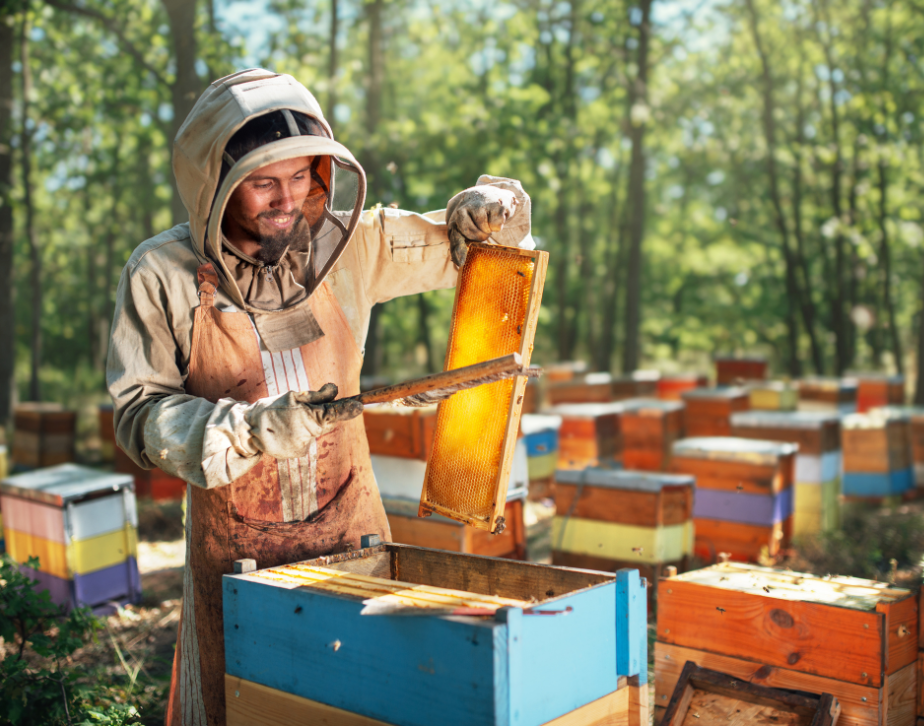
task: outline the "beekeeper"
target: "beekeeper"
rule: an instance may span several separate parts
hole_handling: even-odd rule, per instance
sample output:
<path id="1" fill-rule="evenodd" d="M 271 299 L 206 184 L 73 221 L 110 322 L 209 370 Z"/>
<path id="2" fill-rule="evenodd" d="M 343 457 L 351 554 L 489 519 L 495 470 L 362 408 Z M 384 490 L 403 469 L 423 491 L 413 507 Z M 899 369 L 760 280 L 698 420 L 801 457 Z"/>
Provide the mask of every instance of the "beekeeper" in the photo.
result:
<path id="1" fill-rule="evenodd" d="M 371 307 L 397 296 L 453 287 L 469 241 L 489 239 L 514 246 L 529 237 L 529 201 L 518 182 L 489 176 L 451 199 L 447 210 L 421 215 L 387 208 L 363 212 L 366 180 L 362 168 L 348 149 L 336 142 L 315 98 L 292 77 L 252 68 L 214 82 L 199 99 L 175 139 L 173 165 L 177 187 L 191 219 L 139 245 L 124 268 L 118 289 L 107 371 L 118 443 L 140 467 L 157 467 L 188 482 L 183 612 L 174 664 L 167 724 L 225 724 L 221 579 L 239 558 L 252 558 L 266 567 L 359 548 L 362 534 L 376 533 L 389 540 L 389 528 L 373 476 L 359 403 L 337 399 L 357 394 Z"/>

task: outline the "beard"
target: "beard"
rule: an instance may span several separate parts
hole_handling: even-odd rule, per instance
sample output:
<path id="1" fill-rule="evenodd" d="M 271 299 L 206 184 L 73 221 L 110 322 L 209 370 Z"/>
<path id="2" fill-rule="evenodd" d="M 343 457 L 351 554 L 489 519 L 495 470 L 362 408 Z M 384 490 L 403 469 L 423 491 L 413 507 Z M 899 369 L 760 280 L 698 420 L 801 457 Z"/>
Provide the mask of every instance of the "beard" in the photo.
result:
<path id="1" fill-rule="evenodd" d="M 299 210 L 292 213 L 295 218 L 287 230 L 270 233 L 266 233 L 258 229 L 251 231 L 253 238 L 259 242 L 260 248 L 255 255 L 255 259 L 264 265 L 271 266 L 277 264 L 288 248 L 304 251 L 310 246 L 309 231 L 303 215 Z M 281 215 L 271 212 L 265 212 L 257 218 L 271 219 Z"/>

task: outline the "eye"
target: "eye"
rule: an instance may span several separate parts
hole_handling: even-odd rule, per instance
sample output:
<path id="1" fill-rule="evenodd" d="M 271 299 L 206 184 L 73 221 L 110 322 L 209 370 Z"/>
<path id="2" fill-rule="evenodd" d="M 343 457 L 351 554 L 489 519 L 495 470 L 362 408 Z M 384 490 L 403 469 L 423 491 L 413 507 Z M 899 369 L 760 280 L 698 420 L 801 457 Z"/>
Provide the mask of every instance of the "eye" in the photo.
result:
<path id="1" fill-rule="evenodd" d="M 266 182 L 264 183 L 255 184 L 252 186 L 256 189 L 264 190 L 272 187 L 272 182 Z"/>

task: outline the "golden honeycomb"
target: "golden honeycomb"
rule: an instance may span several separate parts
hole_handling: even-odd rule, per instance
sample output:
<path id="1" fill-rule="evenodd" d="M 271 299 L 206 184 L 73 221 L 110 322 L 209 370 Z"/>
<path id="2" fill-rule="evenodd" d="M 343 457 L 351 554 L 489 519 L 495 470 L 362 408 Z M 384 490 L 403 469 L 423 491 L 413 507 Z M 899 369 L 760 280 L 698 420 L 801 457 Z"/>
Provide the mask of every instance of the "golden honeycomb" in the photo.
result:
<path id="1" fill-rule="evenodd" d="M 511 378 L 457 393 L 440 404 L 422 501 L 440 508 L 440 513 L 452 516 L 447 510 L 491 524 L 498 492 L 498 477 L 505 456 L 512 458 L 513 446 L 503 447 L 512 420 L 516 424 L 518 416 L 511 417 L 511 400 L 517 379 Z M 540 303 L 529 298 L 538 259 L 515 249 L 483 245 L 472 245 L 460 274 L 450 332 L 445 369 L 450 370 L 516 352 L 524 354 L 524 364 L 529 362 L 533 331 L 527 324 L 529 307 Z M 506 480 L 499 495 L 506 496 Z"/>

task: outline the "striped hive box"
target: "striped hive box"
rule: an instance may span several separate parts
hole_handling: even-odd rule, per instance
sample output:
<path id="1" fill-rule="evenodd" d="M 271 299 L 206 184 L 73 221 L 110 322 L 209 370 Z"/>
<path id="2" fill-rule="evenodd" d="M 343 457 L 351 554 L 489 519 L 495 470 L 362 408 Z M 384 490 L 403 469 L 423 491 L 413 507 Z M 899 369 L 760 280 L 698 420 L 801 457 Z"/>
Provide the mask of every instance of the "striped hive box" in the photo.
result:
<path id="1" fill-rule="evenodd" d="M 605 403 L 562 404 L 545 409 L 543 413 L 561 417 L 562 423 L 559 432 L 559 447 L 558 468 L 580 469 L 620 460 L 622 452 L 621 419 L 624 409 L 623 402 Z"/>
<path id="2" fill-rule="evenodd" d="M 905 414 L 881 412 L 849 415 L 842 418 L 843 458 L 843 493 L 847 498 L 869 500 L 878 502 L 900 496 L 914 489 L 914 481 L 910 422 Z"/>
<path id="3" fill-rule="evenodd" d="M 687 439 L 675 443 L 673 448 L 672 471 L 696 476 L 697 488 L 693 512 L 696 533 L 695 553 L 704 560 L 714 562 L 719 553 L 728 553 L 734 560 L 755 561 L 762 555 L 775 556 L 782 549 L 788 547 L 792 532 L 793 491 L 796 445 L 776 442 L 727 437 Z"/>
<path id="4" fill-rule="evenodd" d="M 8 477 L 0 482 L 0 503 L 4 516 L 4 533 L 8 552 L 17 562 L 24 563 L 31 557 L 39 558 L 39 569 L 26 568 L 42 589 L 49 591 L 54 602 L 75 606 L 105 606 L 113 602 L 123 603 L 139 601 L 141 590 L 137 562 L 136 526 L 137 519 L 133 482 L 130 476 L 107 473 L 72 464 L 67 464 Z"/>
<path id="5" fill-rule="evenodd" d="M 680 401 L 683 393 L 696 388 L 705 387 L 709 384 L 707 376 L 696 373 L 678 373 L 676 374 L 662 374 L 657 383 L 657 397 L 662 400 L 673 401 Z"/>
<path id="6" fill-rule="evenodd" d="M 857 412 L 863 413 L 875 408 L 887 406 L 902 406 L 905 402 L 904 377 L 900 375 L 889 375 L 861 373 L 853 375 L 857 382 Z"/>
<path id="7" fill-rule="evenodd" d="M 742 381 L 762 380 L 766 378 L 767 366 L 767 359 L 758 357 L 715 357 L 716 381 L 719 386 L 727 386 L 734 385 Z"/>
<path id="8" fill-rule="evenodd" d="M 556 516 L 553 521 L 552 562 L 557 565 L 612 572 L 625 567 L 637 567 L 645 577 L 660 578 L 663 567 L 673 565 L 683 572 L 693 549 L 693 521 L 694 477 L 649 472 L 617 471 L 591 468 L 583 471 L 563 470 L 557 471 L 555 492 Z M 652 600 L 656 596 L 652 586 Z"/>
<path id="9" fill-rule="evenodd" d="M 684 664 L 688 661 L 762 686 L 835 695 L 842 707 L 838 726 L 913 726 L 915 719 L 915 693 L 918 623 L 917 601 L 910 591 L 868 580 L 831 576 L 822 577 L 729 562 L 661 581 L 655 649 L 655 703 L 664 707 L 668 703 Z"/>
<path id="10" fill-rule="evenodd" d="M 526 559 L 526 537 L 523 506 L 528 490 L 528 462 L 525 440 L 517 440 L 507 497 L 504 532 L 493 534 L 436 514 L 425 517 L 418 517 L 418 509 L 426 471 L 426 462 L 409 458 L 371 455 L 373 472 L 385 507 L 393 540 L 398 543 L 472 554 L 519 559 Z"/>
<path id="11" fill-rule="evenodd" d="M 798 381 L 798 410 L 803 411 L 826 411 L 847 414 L 855 412 L 857 405 L 857 380 L 848 378 L 836 378 L 812 377 Z"/>
<path id="12" fill-rule="evenodd" d="M 561 416 L 536 414 L 522 414 L 520 424 L 520 428 L 526 448 L 530 499 L 536 500 L 550 496 L 552 491 L 552 482 L 558 462 L 559 452 L 559 433 L 562 423 Z"/>
<path id="13" fill-rule="evenodd" d="M 684 414 L 684 434 L 691 437 L 729 436 L 731 432 L 730 418 L 733 413 L 748 410 L 750 406 L 748 393 L 745 389 L 737 387 L 727 387 L 723 388 L 699 388 L 684 392 L 682 398 L 686 408 Z"/>
<path id="14" fill-rule="evenodd" d="M 647 635 L 645 583 L 634 569 L 612 574 L 566 569 L 385 543 L 343 555 L 222 578 L 228 725 L 264 726 L 297 723 L 377 724 L 397 726 L 554 725 L 604 723 L 647 724 Z M 388 617 L 412 612 L 417 617 Z"/>
<path id="15" fill-rule="evenodd" d="M 776 381 L 772 382 L 752 383 L 747 386 L 750 399 L 750 408 L 754 410 L 768 410 L 791 411 L 796 409 L 798 404 L 798 390 L 788 383 Z"/>
<path id="16" fill-rule="evenodd" d="M 74 441 L 76 421 L 76 412 L 63 410 L 59 404 L 28 402 L 14 407 L 14 433 L 12 453 L 13 461 L 18 465 L 31 468 L 46 467 L 73 461 L 74 457 Z"/>
<path id="17" fill-rule="evenodd" d="M 890 406 L 872 410 L 871 413 L 875 415 L 903 416 L 908 418 L 909 423 L 914 479 L 916 488 L 924 488 L 924 407 L 918 406 Z"/>
<path id="18" fill-rule="evenodd" d="M 406 408 L 383 405 L 366 407 L 363 417 L 370 453 L 385 456 L 417 459 L 426 461 L 432 448 L 434 434 L 436 426 L 436 406 L 420 408 Z"/>
<path id="19" fill-rule="evenodd" d="M 796 536 L 837 529 L 840 522 L 841 470 L 842 466 L 840 416 L 835 413 L 818 411 L 781 412 L 773 411 L 737 413 L 732 418 L 732 434 L 738 437 L 796 443 L 799 448 L 796 460 L 794 514 L 793 529 Z"/>
<path id="20" fill-rule="evenodd" d="M 684 404 L 680 401 L 668 401 L 652 399 L 634 399 L 623 402 L 625 409 L 622 417 L 623 463 L 624 468 L 633 470 L 662 471 L 668 468 L 672 443 L 683 437 L 683 426 Z"/>

